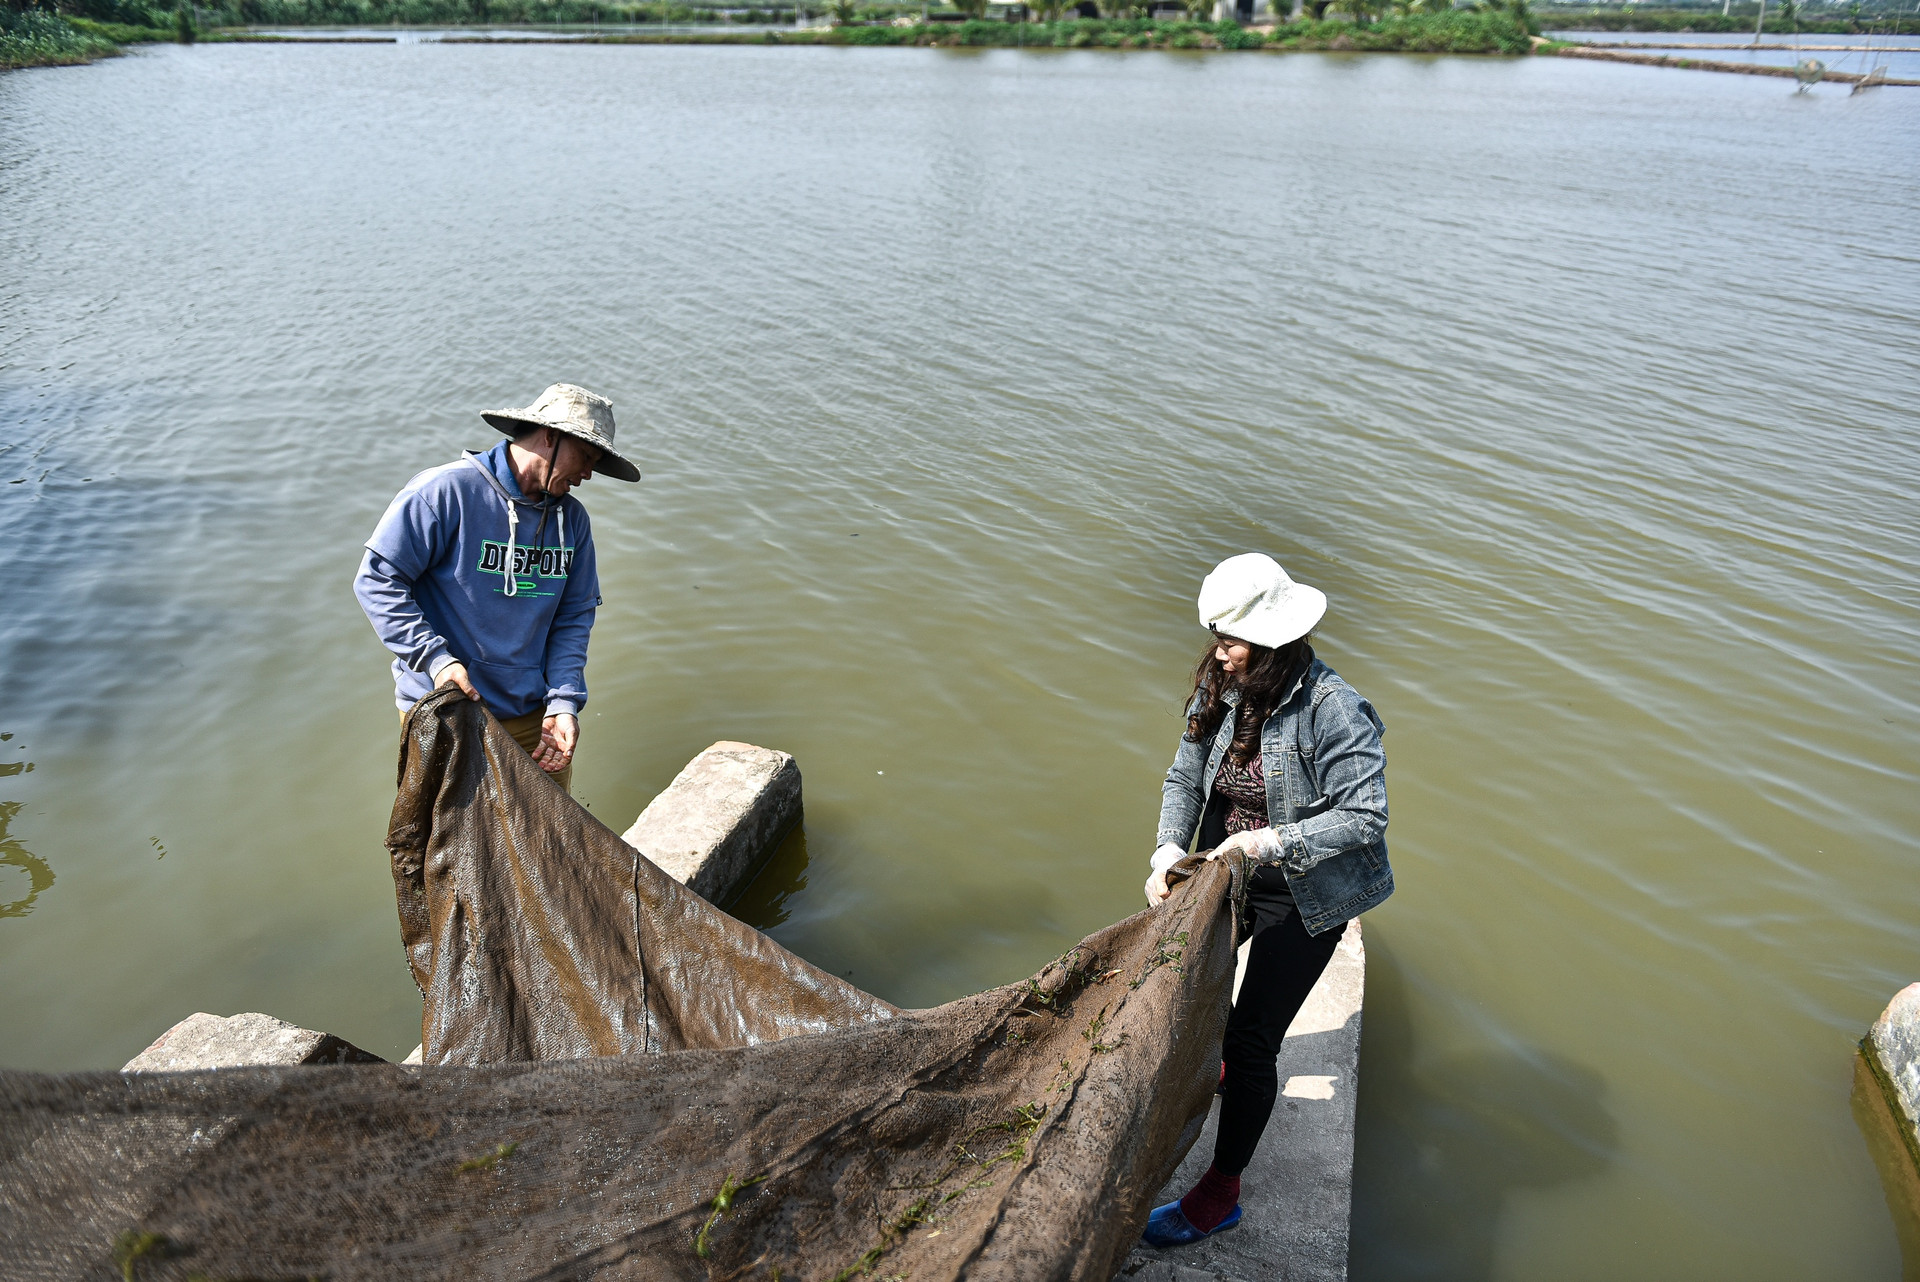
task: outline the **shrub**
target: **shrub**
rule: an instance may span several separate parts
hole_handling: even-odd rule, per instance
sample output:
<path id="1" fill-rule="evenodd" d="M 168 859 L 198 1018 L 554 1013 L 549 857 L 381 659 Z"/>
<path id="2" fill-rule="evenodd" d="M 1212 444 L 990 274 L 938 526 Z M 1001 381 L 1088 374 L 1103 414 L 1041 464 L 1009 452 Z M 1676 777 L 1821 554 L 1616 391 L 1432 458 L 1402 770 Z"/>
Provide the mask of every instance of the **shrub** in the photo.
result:
<path id="1" fill-rule="evenodd" d="M 1371 24 L 1306 20 L 1277 27 L 1270 38 L 1276 46 L 1293 49 L 1526 54 L 1530 47 L 1527 28 L 1510 13 L 1457 10 L 1448 12 L 1396 15 Z"/>
<path id="2" fill-rule="evenodd" d="M 78 30 L 57 15 L 39 10 L 17 10 L 10 7 L 0 8 L 0 69 L 82 63 L 117 53 L 117 44 L 101 35 Z"/>

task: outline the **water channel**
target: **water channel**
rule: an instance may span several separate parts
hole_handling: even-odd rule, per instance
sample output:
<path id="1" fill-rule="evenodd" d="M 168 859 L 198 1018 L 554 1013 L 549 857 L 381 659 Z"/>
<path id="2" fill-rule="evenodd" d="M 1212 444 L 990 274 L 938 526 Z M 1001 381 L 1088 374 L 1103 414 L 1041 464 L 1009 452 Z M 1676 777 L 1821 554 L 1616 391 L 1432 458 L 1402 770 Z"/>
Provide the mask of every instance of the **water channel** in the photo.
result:
<path id="1" fill-rule="evenodd" d="M 0 75 L 0 1064 L 46 1070 L 116 1066 L 187 1012 L 263 1010 L 397 1057 L 419 1033 L 382 848 L 396 737 L 384 658 L 347 590 L 362 538 L 407 476 L 493 439 L 476 414 L 569 378 L 608 393 L 645 480 L 589 485 L 604 580 L 576 793 L 618 828 L 708 742 L 733 737 L 794 751 L 805 774 L 807 821 L 740 910 L 800 953 L 903 1005 L 931 1004 L 1025 975 L 1088 931 L 1135 910 L 1197 631 L 1191 594 L 1216 559 L 1262 548 L 1332 597 L 1319 652 L 1377 704 L 1388 726 L 1397 896 L 1372 916 L 1352 1270 L 1356 1279 L 1889 1278 L 1900 1268 L 1891 1217 L 1849 1106 L 1852 1043 L 1894 990 L 1920 976 L 1920 546 L 1916 342 L 1920 335 L 1920 95 L 1544 59 L 405 45 L 154 48 L 93 67 Z"/>

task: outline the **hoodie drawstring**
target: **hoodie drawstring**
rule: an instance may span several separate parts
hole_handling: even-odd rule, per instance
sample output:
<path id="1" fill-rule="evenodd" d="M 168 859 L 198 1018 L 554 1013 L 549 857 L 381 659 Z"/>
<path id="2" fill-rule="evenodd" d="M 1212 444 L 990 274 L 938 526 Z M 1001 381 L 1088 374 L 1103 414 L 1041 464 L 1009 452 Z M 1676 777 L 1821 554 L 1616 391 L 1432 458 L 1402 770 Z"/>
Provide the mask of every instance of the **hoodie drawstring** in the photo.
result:
<path id="1" fill-rule="evenodd" d="M 503 591 L 506 597 L 517 597 L 517 575 L 515 567 L 517 544 L 517 532 L 518 518 L 516 505 L 510 497 L 507 502 L 509 522 L 509 536 L 504 569 L 505 581 Z"/>
<path id="2" fill-rule="evenodd" d="M 509 535 L 506 558 L 504 595 L 511 597 L 517 596 L 518 587 L 514 564 L 516 560 L 518 515 L 516 502 L 509 498 L 507 503 L 509 520 Z M 552 509 L 557 515 L 560 550 L 558 554 L 563 565 L 566 554 L 565 509 L 563 504 L 558 504 Z M 536 546 L 543 535 L 547 508 L 543 503 L 540 526 L 536 533 Z"/>

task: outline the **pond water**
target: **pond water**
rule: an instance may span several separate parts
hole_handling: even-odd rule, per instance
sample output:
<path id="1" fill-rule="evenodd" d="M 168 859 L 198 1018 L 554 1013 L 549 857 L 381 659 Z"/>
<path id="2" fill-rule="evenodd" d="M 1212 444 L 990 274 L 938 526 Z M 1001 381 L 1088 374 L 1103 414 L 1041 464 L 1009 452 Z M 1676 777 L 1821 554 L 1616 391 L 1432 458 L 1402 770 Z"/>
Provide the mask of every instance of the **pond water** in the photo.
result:
<path id="1" fill-rule="evenodd" d="M 382 845 L 397 736 L 384 657 L 348 592 L 362 539 L 410 474 L 495 439 L 476 414 L 572 379 L 609 394 L 644 481 L 588 485 L 604 578 L 576 793 L 617 829 L 707 743 L 733 737 L 794 751 L 806 776 L 806 823 L 740 910 L 800 953 L 903 1005 L 932 1004 L 1027 974 L 1087 932 L 1135 910 L 1198 630 L 1192 594 L 1217 559 L 1262 548 L 1332 597 L 1319 652 L 1376 703 L 1388 726 L 1397 896 L 1372 915 L 1352 1273 L 1374 1278 L 1888 1278 L 1899 1268 L 1894 1228 L 1848 1100 L 1853 1043 L 1894 990 L 1920 976 L 1920 636 L 1918 96 L 1551 59 L 417 45 L 156 47 L 96 67 L 0 75 L 0 907 L 0 1063 L 34 1069 L 115 1067 L 188 1012 L 265 1011 L 398 1057 L 419 1039 Z"/>

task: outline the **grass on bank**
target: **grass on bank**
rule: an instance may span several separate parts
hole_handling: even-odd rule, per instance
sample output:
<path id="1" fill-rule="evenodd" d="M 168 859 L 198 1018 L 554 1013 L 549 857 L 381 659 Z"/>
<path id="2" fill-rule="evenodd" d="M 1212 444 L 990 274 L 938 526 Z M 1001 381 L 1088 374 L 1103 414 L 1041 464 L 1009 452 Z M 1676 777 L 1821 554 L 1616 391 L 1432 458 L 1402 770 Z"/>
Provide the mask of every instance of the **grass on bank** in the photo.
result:
<path id="1" fill-rule="evenodd" d="M 183 39 L 180 19 L 188 17 L 184 11 L 178 11 L 175 20 L 166 28 L 103 22 L 77 17 L 66 17 L 67 23 L 79 32 L 100 37 L 116 45 L 175 41 Z"/>

